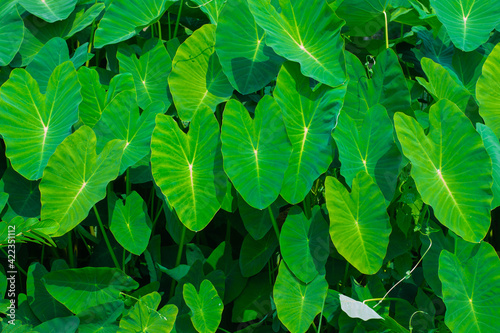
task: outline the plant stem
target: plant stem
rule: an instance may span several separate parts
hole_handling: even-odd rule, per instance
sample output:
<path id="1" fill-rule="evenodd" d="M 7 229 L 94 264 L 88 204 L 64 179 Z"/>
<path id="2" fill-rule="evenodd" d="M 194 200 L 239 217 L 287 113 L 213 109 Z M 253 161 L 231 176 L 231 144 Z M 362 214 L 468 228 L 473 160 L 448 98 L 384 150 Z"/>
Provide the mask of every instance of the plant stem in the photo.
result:
<path id="1" fill-rule="evenodd" d="M 303 204 L 304 208 L 304 212 L 307 219 L 311 219 L 312 215 L 311 208 L 311 202 L 310 193 L 308 193 L 304 199 Z"/>
<path id="2" fill-rule="evenodd" d="M 318 326 L 318 328 L 316 332 L 319 333 L 320 333 L 322 322 L 323 313 L 324 309 L 324 306 L 326 302 L 326 296 L 325 299 L 323 303 L 320 315 Z"/>
<path id="3" fill-rule="evenodd" d="M 184 0 L 181 0 L 178 12 L 175 26 L 173 36 L 175 38 L 177 36 L 178 28 L 180 20 L 182 9 L 182 5 L 183 7 Z"/>
<path id="4" fill-rule="evenodd" d="M 75 268 L 74 261 L 73 245 L 72 240 L 72 233 L 70 230 L 68 237 L 69 235 L 68 240 L 67 249 L 69 260 L 69 264 L 70 268 Z"/>
<path id="5" fill-rule="evenodd" d="M 172 38 L 171 23 L 170 14 L 167 10 L 168 26 L 168 40 L 171 40 Z"/>
<path id="6" fill-rule="evenodd" d="M 159 40 L 162 41 L 162 37 L 161 24 L 160 20 L 157 21 L 158 27 L 157 25 L 158 31 Z"/>
<path id="7" fill-rule="evenodd" d="M 97 209 L 95 205 L 94 204 L 93 208 L 97 219 L 106 244 L 109 252 L 116 267 L 116 268 L 120 270 L 120 266 L 113 250 L 110 243 L 108 238 L 104 227 Z"/>
<path id="8" fill-rule="evenodd" d="M 127 252 L 124 248 L 123 250 L 122 261 L 122 271 L 125 272 L 125 262 L 126 252 Z"/>
<path id="9" fill-rule="evenodd" d="M 385 24 L 385 35 L 386 49 L 389 48 L 389 44 L 388 27 L 388 20 L 386 11 L 384 9 L 383 14 L 384 12 Z"/>
<path id="10" fill-rule="evenodd" d="M 90 54 L 94 44 L 94 37 L 95 31 L 94 33 L 95 24 L 95 20 L 93 20 L 91 28 L 90 37 L 90 39 L 88 47 L 87 53 Z M 86 67 L 90 67 L 89 66 L 90 59 L 87 59 L 86 63 Z"/>
<path id="11" fill-rule="evenodd" d="M 180 265 L 182 254 L 182 252 L 184 244 L 184 240 L 186 232 L 186 227 L 183 225 L 181 226 L 182 230 L 181 237 L 180 241 L 177 255 L 176 260 L 175 267 L 177 267 Z M 175 289 L 174 291 L 176 280 L 174 279 L 172 279 L 169 298 L 170 299 L 173 297 L 174 293 Z"/>
<path id="12" fill-rule="evenodd" d="M 277 238 L 279 242 L 280 236 L 280 232 L 277 223 L 275 219 L 270 205 L 269 207 L 268 205 L 268 209 L 272 223 L 273 227 L 277 237 Z"/>

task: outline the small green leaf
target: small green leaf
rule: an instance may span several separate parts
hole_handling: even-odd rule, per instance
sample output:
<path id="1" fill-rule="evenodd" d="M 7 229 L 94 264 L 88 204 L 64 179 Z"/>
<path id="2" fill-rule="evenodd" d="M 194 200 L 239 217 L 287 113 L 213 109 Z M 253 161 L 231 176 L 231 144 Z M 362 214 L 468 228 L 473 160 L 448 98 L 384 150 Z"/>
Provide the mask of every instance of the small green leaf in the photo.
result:
<path id="1" fill-rule="evenodd" d="M 221 320 L 221 318 L 224 306 L 212 283 L 208 280 L 203 280 L 200 286 L 199 293 L 191 283 L 184 284 L 183 289 L 183 296 L 186 303 L 191 310 L 191 321 L 198 332 L 203 333 L 215 333 Z"/>

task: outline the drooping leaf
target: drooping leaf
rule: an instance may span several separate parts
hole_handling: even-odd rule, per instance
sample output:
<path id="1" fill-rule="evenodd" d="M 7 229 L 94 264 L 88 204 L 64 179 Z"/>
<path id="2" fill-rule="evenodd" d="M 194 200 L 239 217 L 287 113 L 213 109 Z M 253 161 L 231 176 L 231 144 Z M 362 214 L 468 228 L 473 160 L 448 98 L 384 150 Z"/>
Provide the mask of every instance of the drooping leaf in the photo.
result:
<path id="1" fill-rule="evenodd" d="M 279 272 L 273 290 L 274 301 L 276 306 L 278 317 L 288 330 L 295 333 L 302 333 L 306 332 L 316 316 L 320 313 L 325 299 L 327 295 L 328 285 L 324 275 L 318 275 L 308 284 L 303 283 L 293 275 L 284 262 L 279 265 Z"/>
<path id="2" fill-rule="evenodd" d="M 357 269 L 364 274 L 375 274 L 382 266 L 389 242 L 389 236 L 392 230 L 387 212 L 384 198 L 382 193 L 371 177 L 362 169 L 357 174 L 353 181 L 350 193 L 338 180 L 332 177 L 327 177 L 325 184 L 326 190 L 326 202 L 330 217 L 330 235 L 335 246 L 340 254 Z"/>
<path id="3" fill-rule="evenodd" d="M 479 113 L 484 120 L 486 125 L 493 130 L 498 139 L 500 136 L 500 44 L 497 44 L 488 57 L 482 68 L 482 73 L 477 82 L 476 90 L 477 98 L 479 105 Z"/>
<path id="4" fill-rule="evenodd" d="M 42 219 L 53 220 L 60 224 L 60 229 L 52 236 L 61 236 L 78 225 L 88 215 L 90 208 L 105 197 L 107 184 L 118 175 L 120 161 L 125 145 L 124 141 L 116 140 L 110 141 L 98 156 L 96 152 L 96 138 L 94 132 L 88 126 L 83 126 L 67 138 L 57 147 L 56 151 L 49 161 L 40 186 L 42 207 Z"/>
<path id="5" fill-rule="evenodd" d="M 490 128 L 482 124 L 479 123 L 475 126 L 482 139 L 486 150 L 488 153 L 492 161 L 493 170 L 492 174 L 493 178 L 492 193 L 493 191 L 493 199 L 491 207 L 492 210 L 499 206 L 500 206 L 500 143 L 498 139 Z"/>
<path id="6" fill-rule="evenodd" d="M 200 231 L 208 224 L 219 209 L 225 193 L 227 179 L 222 166 L 222 156 L 220 148 L 219 126 L 209 107 L 202 107 L 194 116 L 191 122 L 189 131 L 186 135 L 171 117 L 159 114 L 156 118 L 156 126 L 154 130 L 151 145 L 152 154 L 151 159 L 153 178 L 176 211 L 179 218 L 186 227 L 193 231 Z"/>
<path id="7" fill-rule="evenodd" d="M 294 206 L 288 213 L 286 220 L 281 229 L 280 236 L 280 242 L 281 255 L 292 273 L 304 283 L 309 283 L 319 274 L 325 274 L 325 267 L 326 261 L 329 257 L 330 247 L 328 236 L 328 225 L 324 219 L 321 212 L 320 207 L 317 205 L 312 208 L 312 216 L 309 220 L 298 206 Z"/>
<path id="8" fill-rule="evenodd" d="M 147 210 L 147 206 L 139 194 L 134 191 L 126 198 L 125 204 L 118 200 L 115 204 L 110 225 L 110 229 L 117 241 L 128 251 L 138 256 L 142 254 L 146 248 L 149 242 L 151 234 L 151 222 Z"/>
<path id="9" fill-rule="evenodd" d="M 15 1 L 5 1 L 0 7 L 0 66 L 7 66 L 12 60 L 20 48 L 24 35 L 24 25 L 17 8 Z"/>
<path id="10" fill-rule="evenodd" d="M 23 6 L 27 11 L 36 16 L 50 23 L 66 19 L 71 13 L 74 9 L 78 1 L 79 0 L 69 0 L 65 1 L 51 0 L 18 0 L 19 4 Z"/>
<path id="11" fill-rule="evenodd" d="M 167 94 L 168 76 L 171 70 L 171 60 L 162 42 L 154 40 L 150 43 L 147 42 L 139 60 L 130 47 L 121 47 L 118 49 L 117 58 L 120 64 L 120 73 L 132 73 L 137 93 L 137 101 L 140 108 L 145 109 L 151 104 L 161 102 L 165 103 L 165 111 L 170 105 L 169 98 Z"/>
<path id="12" fill-rule="evenodd" d="M 500 10 L 500 2 L 492 0 L 477 0 L 473 1 L 465 0 L 443 1 L 435 0 L 430 0 L 430 4 L 435 11 L 439 20 L 446 28 L 451 39 L 456 47 L 467 52 L 472 51 L 488 40 L 491 31 L 500 23 L 500 19 L 497 14 Z"/>
<path id="13" fill-rule="evenodd" d="M 167 0 L 151 0 L 147 1 L 141 0 L 114 0 L 106 9 L 104 16 L 101 20 L 95 34 L 95 48 L 101 48 L 109 44 L 115 44 L 128 39 L 138 34 L 144 28 L 157 21 L 164 13 L 175 1 Z"/>
<path id="14" fill-rule="evenodd" d="M 194 286 L 190 283 L 183 284 L 183 296 L 186 303 L 191 310 L 191 321 L 198 332 L 211 333 L 215 333 L 220 323 L 224 306 L 221 299 L 213 285 L 210 281 L 205 279 L 201 284 L 198 292 Z"/>
<path id="15" fill-rule="evenodd" d="M 412 162 L 412 176 L 424 202 L 431 205 L 438 220 L 467 241 L 478 242 L 485 236 L 490 224 L 490 209 L 492 198 L 491 186 L 493 181 L 491 160 L 486 151 L 480 137 L 464 114 L 454 104 L 447 100 L 442 100 L 432 106 L 430 110 L 430 131 L 427 137 L 422 127 L 413 118 L 400 114 L 395 117 L 396 132 L 401 143 L 403 152 Z M 470 170 L 474 170 L 474 177 L 464 177 Z"/>
<path id="16" fill-rule="evenodd" d="M 337 119 L 346 90 L 345 85 L 337 88 L 333 88 L 323 85 L 314 90 L 310 89 L 309 78 L 301 74 L 298 64 L 285 62 L 278 76 L 276 89 L 274 93 L 276 100 L 282 111 L 287 133 L 292 145 L 292 153 L 290 157 L 288 167 L 285 172 L 285 179 L 281 191 L 281 196 L 290 203 L 294 204 L 302 201 L 311 188 L 313 183 L 322 173 L 326 171 L 332 161 L 333 156 L 331 143 L 332 139 L 331 133 L 336 124 Z"/>
<path id="17" fill-rule="evenodd" d="M 234 88 L 243 94 L 247 94 L 257 91 L 262 88 L 275 78 L 284 59 L 277 55 L 265 42 L 266 33 L 256 22 L 250 11 L 246 0 L 235 0 L 227 3 L 221 13 L 218 25 L 216 31 L 216 41 L 215 48 L 218 55 L 224 72 Z"/>
<path id="18" fill-rule="evenodd" d="M 339 122 L 333 134 L 335 140 L 339 151 L 339 158 L 341 162 L 341 173 L 345 178 L 348 185 L 351 186 L 353 180 L 358 172 L 362 170 L 366 171 L 375 181 L 381 190 L 386 200 L 391 202 L 396 187 L 398 171 L 401 161 L 401 156 L 393 138 L 393 125 L 384 107 L 378 104 L 367 110 L 365 117 L 359 130 L 354 121 L 347 113 L 341 113 L 339 117 Z"/>
<path id="19" fill-rule="evenodd" d="M 274 230 L 270 230 L 261 240 L 254 240 L 250 234 L 246 235 L 242 243 L 240 253 L 239 264 L 243 277 L 249 277 L 258 274 L 266 265 L 279 244 L 275 234 Z"/>
<path id="20" fill-rule="evenodd" d="M 253 120 L 248 112 L 240 102 L 232 100 L 227 103 L 224 112 L 221 138 L 222 142 L 222 152 L 224 160 L 224 169 L 235 187 L 248 204 L 257 209 L 264 209 L 276 200 L 280 192 L 291 151 L 291 146 L 288 139 L 282 117 L 280 108 L 271 96 L 266 96 L 258 103 Z"/>
<path id="21" fill-rule="evenodd" d="M 361 319 L 365 321 L 372 319 L 384 319 L 380 315 L 367 305 L 364 303 L 353 299 L 342 294 L 339 294 L 339 298 L 342 311 L 344 311 L 349 317 L 353 318 L 357 318 Z"/>
<path id="22" fill-rule="evenodd" d="M 215 25 L 207 24 L 194 32 L 178 49 L 172 64 L 172 71 L 168 79 L 169 84 L 175 106 L 180 117 L 185 121 L 190 121 L 198 110 L 205 106 L 209 107 L 213 112 L 219 103 L 226 101 L 232 96 L 233 88 L 222 70 L 215 48 Z M 189 76 L 189 80 L 185 79 Z"/>
<path id="23" fill-rule="evenodd" d="M 332 87 L 344 84 L 346 79 L 345 73 L 343 47 L 343 40 L 340 35 L 340 31 L 344 23 L 323 0 L 313 6 L 306 2 L 300 0 L 280 1 L 280 8 L 278 12 L 269 0 L 248 0 L 249 7 L 258 25 L 266 31 L 266 43 L 273 48 L 275 52 L 289 60 L 300 63 L 301 70 L 303 74 Z"/>
<path id="24" fill-rule="evenodd" d="M 446 306 L 445 323 L 453 332 L 495 332 L 500 330 L 500 323 L 497 319 L 497 315 L 500 311 L 500 301 L 497 296 L 500 292 L 500 261 L 494 248 L 485 241 L 475 247 L 475 254 L 466 259 L 446 251 L 442 251 L 439 260 L 439 277 L 443 286 L 443 299 Z"/>
<path id="25" fill-rule="evenodd" d="M 129 291 L 138 288 L 139 284 L 120 270 L 115 268 L 101 267 L 84 267 L 84 268 L 60 270 L 48 273 L 41 278 L 48 292 L 57 300 L 63 304 L 74 313 L 78 313 L 90 307 L 116 300 L 120 297 L 120 292 Z"/>
<path id="26" fill-rule="evenodd" d="M 37 83 L 25 69 L 15 69 L 11 74 L 11 78 L 0 88 L 0 132 L 6 143 L 7 149 L 6 154 L 11 161 L 13 168 L 27 179 L 32 180 L 40 179 L 50 157 L 54 152 L 59 144 L 71 133 L 71 127 L 78 119 L 77 107 L 82 100 L 80 94 L 80 85 L 73 64 L 68 61 L 55 68 L 49 80 L 46 95 L 41 94 Z"/>

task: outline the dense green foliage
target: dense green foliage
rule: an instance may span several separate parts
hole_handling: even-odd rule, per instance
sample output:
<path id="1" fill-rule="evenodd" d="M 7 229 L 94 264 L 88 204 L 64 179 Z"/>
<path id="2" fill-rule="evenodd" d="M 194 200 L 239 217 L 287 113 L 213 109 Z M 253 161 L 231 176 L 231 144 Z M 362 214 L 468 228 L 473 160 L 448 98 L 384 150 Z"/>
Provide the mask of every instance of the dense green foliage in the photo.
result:
<path id="1" fill-rule="evenodd" d="M 500 1 L 493 0 L 1 0 L 0 9 L 0 307 L 2 332 L 161 332 L 194 333 L 237 332 L 244 333 L 293 332 L 500 332 L 500 123 Z"/>

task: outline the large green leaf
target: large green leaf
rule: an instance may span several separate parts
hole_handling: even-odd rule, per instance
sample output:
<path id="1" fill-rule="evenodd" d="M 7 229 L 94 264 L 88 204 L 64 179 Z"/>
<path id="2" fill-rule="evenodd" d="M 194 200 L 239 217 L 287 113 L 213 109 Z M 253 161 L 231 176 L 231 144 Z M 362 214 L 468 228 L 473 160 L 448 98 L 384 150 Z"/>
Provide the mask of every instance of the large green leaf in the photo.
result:
<path id="1" fill-rule="evenodd" d="M 336 10 L 336 14 L 346 21 L 346 25 L 348 29 L 347 34 L 350 36 L 372 36 L 378 32 L 383 26 L 384 28 L 386 18 L 389 19 L 389 6 L 392 0 L 345 0 L 340 3 Z"/>
<path id="2" fill-rule="evenodd" d="M 493 199 L 491 207 L 492 210 L 499 206 L 500 206 L 500 142 L 491 129 L 486 126 L 482 124 L 478 123 L 476 126 L 477 131 L 481 136 L 485 147 L 492 161 L 493 169 L 492 175 L 493 177 L 493 184 L 492 189 L 493 195 Z"/>
<path id="3" fill-rule="evenodd" d="M 411 106 L 411 97 L 407 85 L 406 80 L 397 56 L 391 48 L 379 54 L 376 59 L 373 68 L 373 74 L 369 77 L 366 71 L 360 60 L 350 52 L 346 52 L 347 72 L 349 76 L 349 82 L 343 108 L 356 122 L 359 129 L 368 109 L 377 104 L 384 105 L 391 120 L 395 112 L 403 112 L 411 115 L 413 112 Z"/>
<path id="4" fill-rule="evenodd" d="M 60 224 L 60 229 L 52 236 L 61 236 L 78 225 L 81 221 L 87 217 L 89 211 L 96 203 L 104 198 L 106 194 L 106 187 L 109 182 L 117 177 L 121 158 L 126 142 L 119 140 L 114 140 L 108 143 L 100 154 L 96 155 L 96 138 L 94 132 L 87 126 L 83 126 L 74 133 L 65 139 L 58 147 L 48 163 L 40 186 L 42 207 L 42 219 L 54 220 Z"/>
<path id="5" fill-rule="evenodd" d="M 488 57 L 482 68 L 482 73 L 477 82 L 476 89 L 477 98 L 479 102 L 479 112 L 488 127 L 492 129 L 497 137 L 500 138 L 500 44 L 497 44 Z"/>
<path id="6" fill-rule="evenodd" d="M 272 97 L 266 96 L 258 103 L 253 120 L 241 102 L 232 99 L 225 105 L 221 139 L 222 143 L 222 152 L 224 159 L 224 169 L 235 187 L 248 204 L 257 209 L 264 209 L 276 200 L 280 192 L 291 151 L 291 146 L 288 139 L 279 106 Z"/>
<path id="7" fill-rule="evenodd" d="M 23 40 L 24 32 L 24 25 L 17 8 L 15 1 L 7 1 L 0 5 L 0 66 L 5 66 L 10 63 L 18 51 Z"/>
<path id="8" fill-rule="evenodd" d="M 266 32 L 266 42 L 273 48 L 275 52 L 289 60 L 297 62 L 301 64 L 302 73 L 330 86 L 335 87 L 343 84 L 346 80 L 344 63 L 343 40 L 339 33 L 345 22 L 338 18 L 331 8 L 327 5 L 326 1 L 321 1 L 312 5 L 307 2 L 299 0 L 280 1 L 280 11 L 276 10 L 269 0 L 248 0 L 249 7 L 257 22 Z"/>
<path id="9" fill-rule="evenodd" d="M 392 230 L 386 208 L 386 204 L 382 193 L 371 177 L 362 169 L 357 174 L 352 183 L 352 188 L 350 193 L 338 180 L 332 177 L 327 177 L 325 184 L 326 190 L 326 202 L 330 218 L 330 235 L 337 250 L 344 258 L 363 274 L 375 274 L 382 266 L 389 242 L 389 236 Z"/>
<path id="10" fill-rule="evenodd" d="M 475 247 L 474 255 L 467 258 L 462 258 L 447 251 L 442 251 L 439 260 L 439 277 L 443 286 L 443 299 L 446 306 L 445 323 L 453 332 L 473 333 L 478 332 L 500 332 L 500 322 L 497 317 L 500 312 L 500 300 L 498 296 L 500 292 L 500 261 L 495 250 L 490 244 L 483 242 Z"/>
<path id="11" fill-rule="evenodd" d="M 116 300 L 120 297 L 121 292 L 134 290 L 138 288 L 139 284 L 120 270 L 115 268 L 101 267 L 83 267 L 85 268 L 59 270 L 44 275 L 42 280 L 48 292 L 56 299 L 67 307 L 71 311 L 76 314 L 90 307 Z"/>
<path id="12" fill-rule="evenodd" d="M 178 49 L 172 64 L 172 71 L 168 80 L 174 103 L 177 109 L 179 116 L 185 121 L 189 121 L 200 108 L 208 106 L 213 112 L 219 103 L 226 101 L 232 96 L 233 88 L 222 70 L 215 48 L 215 25 L 207 24 L 194 32 Z"/>
<path id="13" fill-rule="evenodd" d="M 100 48 L 109 44 L 115 44 L 128 39 L 138 34 L 144 28 L 157 21 L 172 4 L 177 1 L 173 0 L 113 0 L 107 9 L 104 16 L 99 23 L 99 27 L 95 33 L 95 47 Z"/>
<path id="14" fill-rule="evenodd" d="M 302 211 L 300 207 L 295 206 L 289 211 L 285 222 L 282 227 L 280 234 L 280 244 L 281 254 L 287 265 L 297 278 L 305 283 L 309 283 L 319 274 L 325 274 L 325 267 L 326 261 L 329 257 L 330 245 L 328 237 L 328 225 L 325 220 L 318 205 L 312 208 L 312 215 L 309 220 Z"/>
<path id="15" fill-rule="evenodd" d="M 152 293 L 142 296 L 128 313 L 120 321 L 120 329 L 117 331 L 121 333 L 130 332 L 160 332 L 169 333 L 173 328 L 178 311 L 178 309 L 175 305 L 171 304 L 165 306 L 161 309 L 157 310 L 161 300 L 160 294 L 156 292 L 152 292 Z"/>
<path id="16" fill-rule="evenodd" d="M 270 230 L 262 239 L 254 240 L 250 234 L 246 235 L 241 245 L 239 264 L 243 277 L 249 277 L 258 274 L 266 265 L 279 244 L 274 230 Z"/>
<path id="17" fill-rule="evenodd" d="M 36 16 L 37 16 L 50 23 L 66 19 L 72 12 L 74 10 L 78 0 L 68 0 L 64 1 L 54 0 L 18 0 L 19 4 L 23 6 L 27 11 Z"/>
<path id="18" fill-rule="evenodd" d="M 145 45 L 141 56 L 139 60 L 130 47 L 119 47 L 117 57 L 120 63 L 120 73 L 132 73 L 137 93 L 137 101 L 140 108 L 145 109 L 152 103 L 165 102 L 165 110 L 170 106 L 168 94 L 167 95 L 168 77 L 171 70 L 171 60 L 163 43 L 159 41 L 153 40 Z"/>
<path id="19" fill-rule="evenodd" d="M 84 124 L 90 127 L 94 126 L 100 118 L 103 111 L 106 105 L 106 92 L 99 81 L 99 74 L 95 69 L 91 69 L 87 67 L 81 67 L 78 71 L 78 78 L 82 86 L 81 93 L 82 97 L 82 101 L 79 107 L 79 117 Z"/>
<path id="20" fill-rule="evenodd" d="M 274 301 L 276 306 L 278 317 L 288 330 L 294 333 L 302 333 L 306 332 L 316 316 L 320 313 L 328 291 L 328 284 L 324 275 L 318 275 L 308 285 L 295 278 L 284 262 L 279 265 L 279 272 L 273 290 Z"/>
<path id="21" fill-rule="evenodd" d="M 401 163 L 401 156 L 393 138 L 393 125 L 384 107 L 378 104 L 368 109 L 359 131 L 356 124 L 347 113 L 342 112 L 339 117 L 339 122 L 333 134 L 335 140 L 339 151 L 339 158 L 341 162 L 341 173 L 345 178 L 348 185 L 351 186 L 353 180 L 358 172 L 362 170 L 366 171 L 375 181 L 383 193 L 386 200 L 391 201 L 393 197 L 396 186 L 398 174 L 398 170 Z"/>
<path id="22" fill-rule="evenodd" d="M 500 22 L 500 18 L 498 14 L 500 11 L 500 2 L 493 0 L 456 0 L 450 1 L 430 0 L 430 4 L 435 11 L 439 20 L 445 26 L 452 41 L 456 47 L 467 52 L 472 51 L 487 41 L 491 32 Z"/>
<path id="23" fill-rule="evenodd" d="M 147 210 L 146 204 L 139 194 L 134 191 L 126 199 L 126 203 L 122 203 L 119 199 L 115 204 L 110 225 L 110 229 L 117 241 L 128 251 L 139 256 L 145 251 L 150 239 L 151 233 L 151 222 Z"/>
<path id="24" fill-rule="evenodd" d="M 221 320 L 221 318 L 224 306 L 221 299 L 213 285 L 210 281 L 205 279 L 201 284 L 198 292 L 194 286 L 190 283 L 183 284 L 183 294 L 185 302 L 191 310 L 191 321 L 198 332 L 203 333 L 215 333 Z"/>
<path id="25" fill-rule="evenodd" d="M 227 178 L 223 170 L 222 162 L 221 145 L 219 134 L 219 126 L 209 107 L 202 107 L 194 116 L 190 125 L 189 131 L 186 135 L 171 117 L 159 114 L 156 118 L 156 126 L 153 132 L 151 147 L 152 152 L 151 159 L 153 178 L 176 211 L 179 218 L 186 227 L 193 231 L 200 231 L 210 222 L 220 207 L 225 194 Z"/>
<path id="26" fill-rule="evenodd" d="M 274 95 L 282 111 L 287 133 L 293 148 L 288 167 L 285 172 L 285 179 L 281 192 L 282 197 L 290 203 L 294 204 L 302 201 L 311 188 L 313 183 L 320 175 L 326 171 L 332 161 L 333 156 L 331 143 L 332 139 L 331 133 L 336 124 L 337 118 L 342 105 L 346 89 L 345 85 L 337 88 L 332 88 L 326 85 L 322 85 L 314 90 L 310 89 L 309 78 L 302 75 L 298 64 L 290 62 L 285 62 L 278 76 L 277 83 Z"/>
<path id="27" fill-rule="evenodd" d="M 219 22 L 216 31 L 216 42 L 215 47 L 221 63 L 224 72 L 234 88 L 243 94 L 247 94 L 257 91 L 269 83 L 277 74 L 283 60 L 280 56 L 276 55 L 272 48 L 268 47 L 265 42 L 265 32 L 256 22 L 250 11 L 246 0 L 234 0 L 227 3 L 220 14 Z"/>
<path id="28" fill-rule="evenodd" d="M 12 72 L 9 80 L 0 88 L 0 132 L 6 143 L 7 149 L 6 154 L 15 170 L 28 179 L 33 180 L 41 178 L 45 167 L 50 157 L 54 152 L 59 144 L 71 133 L 71 126 L 78 121 L 77 108 L 82 99 L 80 95 L 80 85 L 73 64 L 68 61 L 56 67 L 49 80 L 46 95 L 41 94 L 37 83 L 25 69 L 16 69 Z"/>
<path id="29" fill-rule="evenodd" d="M 404 153 L 410 160 L 412 164 L 411 174 L 415 181 L 418 190 L 424 202 L 432 206 L 435 215 L 440 222 L 466 240 L 472 242 L 479 242 L 486 234 L 490 225 L 490 209 L 492 198 L 492 162 L 485 149 L 480 136 L 474 129 L 467 117 L 454 104 L 447 100 L 441 100 L 432 106 L 429 113 L 430 123 L 430 130 L 427 137 L 422 127 L 416 120 L 400 113 L 395 116 L 395 123 L 396 131 Z M 474 177 L 466 176 L 473 171 Z"/>

